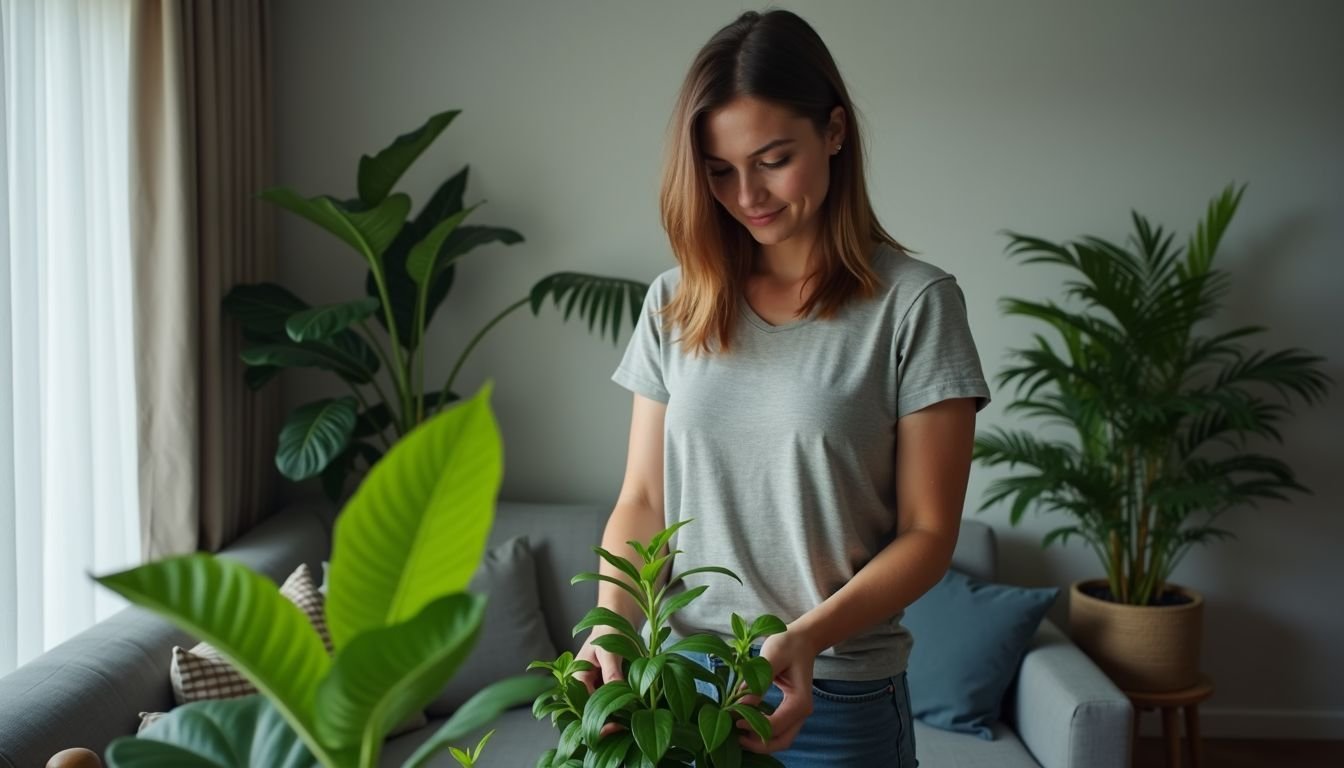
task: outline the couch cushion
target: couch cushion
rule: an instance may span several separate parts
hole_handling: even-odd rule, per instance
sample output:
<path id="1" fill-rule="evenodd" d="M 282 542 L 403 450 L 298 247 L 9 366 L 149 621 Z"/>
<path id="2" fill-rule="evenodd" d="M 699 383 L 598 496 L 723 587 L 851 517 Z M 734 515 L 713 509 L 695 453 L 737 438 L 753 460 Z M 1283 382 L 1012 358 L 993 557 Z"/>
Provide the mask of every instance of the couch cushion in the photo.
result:
<path id="1" fill-rule="evenodd" d="M 927 724 L 992 739 L 991 724 L 999 719 L 1002 703 L 1027 647 L 1046 612 L 1060 593 L 1058 588 L 1028 588 L 982 582 L 951 568 L 937 585 L 907 609 L 902 621 L 915 638 L 908 666 L 913 714 Z"/>
<path id="2" fill-rule="evenodd" d="M 551 723 L 549 717 L 539 721 L 534 718 L 529 707 L 519 707 L 507 711 L 495 720 L 455 741 L 452 745 L 461 748 L 474 748 L 487 731 L 494 729 L 496 732 L 484 749 L 481 760 L 475 764 L 479 768 L 528 768 L 535 765 L 540 755 L 558 743 L 559 733 Z M 435 718 L 426 727 L 387 742 L 379 759 L 379 765 L 389 768 L 402 766 L 415 750 L 446 722 L 446 718 Z M 424 764 L 436 768 L 460 768 L 446 749 Z"/>
<path id="3" fill-rule="evenodd" d="M 488 597 L 481 629 L 472 652 L 458 669 L 440 696 L 427 707 L 429 715 L 447 715 L 488 684 L 512 676 L 524 674 L 529 663 L 538 660 L 553 660 L 559 655 L 548 634 L 540 603 L 534 559 L 526 537 L 515 537 L 488 549 L 467 587 L 467 591 Z"/>
<path id="4" fill-rule="evenodd" d="M 1041 768 L 1038 763 L 1013 731 L 1003 722 L 992 723 L 992 740 L 988 741 L 970 735 L 943 730 L 915 720 L 916 755 L 921 766 L 932 768 Z"/>
<path id="5" fill-rule="evenodd" d="M 570 580 L 576 573 L 597 570 L 599 559 L 592 548 L 600 545 L 605 526 L 612 509 L 611 505 L 543 504 L 500 501 L 490 536 L 492 546 L 519 535 L 528 536 L 534 556 L 539 593 L 549 635 L 556 649 L 577 652 L 586 633 L 574 638 L 572 628 L 596 605 L 597 593 L 596 584 L 590 581 L 571 586 Z"/>

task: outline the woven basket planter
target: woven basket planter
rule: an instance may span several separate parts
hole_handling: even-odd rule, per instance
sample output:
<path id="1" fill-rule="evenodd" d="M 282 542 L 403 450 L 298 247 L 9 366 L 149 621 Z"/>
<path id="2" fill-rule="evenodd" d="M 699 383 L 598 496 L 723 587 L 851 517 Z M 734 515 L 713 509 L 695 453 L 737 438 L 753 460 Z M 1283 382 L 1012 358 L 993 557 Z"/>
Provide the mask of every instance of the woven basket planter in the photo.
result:
<path id="1" fill-rule="evenodd" d="M 1071 637 L 1121 689 L 1139 692 L 1168 692 L 1192 687 L 1199 682 L 1203 603 L 1202 596 L 1195 591 L 1169 584 L 1166 591 L 1188 596 L 1190 601 L 1180 605 L 1138 606 L 1111 602 L 1086 594 L 1082 587 L 1105 587 L 1106 580 L 1075 581 L 1070 590 L 1069 625 Z"/>

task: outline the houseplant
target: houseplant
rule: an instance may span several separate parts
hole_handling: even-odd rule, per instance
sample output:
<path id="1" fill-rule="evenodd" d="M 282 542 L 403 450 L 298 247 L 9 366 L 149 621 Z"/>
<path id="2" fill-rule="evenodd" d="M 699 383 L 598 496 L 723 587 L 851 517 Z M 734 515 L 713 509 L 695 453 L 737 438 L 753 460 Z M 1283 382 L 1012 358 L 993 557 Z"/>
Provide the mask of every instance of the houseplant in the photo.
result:
<path id="1" fill-rule="evenodd" d="M 391 192 L 403 174 L 460 112 L 455 110 L 432 115 L 419 129 L 400 136 L 374 156 L 362 155 L 358 166 L 356 199 L 342 200 L 326 195 L 308 198 L 285 186 L 265 190 L 260 197 L 317 224 L 353 248 L 368 267 L 364 297 L 314 308 L 282 286 L 270 282 L 233 287 L 222 306 L 239 321 L 249 346 L 242 351 L 247 385 L 258 390 L 285 368 L 310 367 L 333 372 L 348 386 L 351 396 L 319 399 L 296 408 L 287 416 L 279 437 L 275 463 L 283 476 L 294 481 L 320 476 L 326 496 L 338 502 L 353 471 L 373 465 L 392 444 L 426 418 L 457 398 L 452 385 L 465 360 L 485 334 L 505 317 L 526 304 L 536 316 L 549 296 L 557 308 L 565 298 L 565 320 L 574 309 L 617 342 L 626 306 L 633 326 L 648 286 L 636 281 L 572 272 L 550 274 L 486 324 L 464 348 L 443 385 L 425 386 L 425 330 L 452 287 L 456 260 L 481 244 L 522 242 L 522 235 L 511 229 L 463 224 L 480 203 L 464 206 L 467 167 L 443 182 L 418 214 L 408 220 L 412 202 L 406 194 Z M 369 318 L 382 327 L 376 333 Z"/>
<path id="2" fill-rule="evenodd" d="M 139 736 L 115 740 L 105 753 L 109 766 L 208 766 L 263 765 L 273 768 L 376 766 L 385 734 L 434 698 L 470 651 L 482 621 L 484 598 L 462 592 L 482 557 L 502 474 L 502 451 L 486 384 L 477 395 L 432 417 L 397 443 L 371 471 L 335 522 L 325 614 L 336 654 L 329 658 L 317 633 L 298 608 L 280 595 L 275 584 L 237 562 L 203 553 L 171 558 L 96 579 L 100 583 L 217 647 L 261 693 L 243 698 L 193 703 L 178 707 Z M 547 684 L 546 679 L 522 675 L 491 685 L 466 702 L 405 764 L 416 766 L 509 707 L 533 699 Z"/>
<path id="3" fill-rule="evenodd" d="M 550 670 L 555 686 L 535 699 L 533 711 L 538 720 L 549 715 L 560 734 L 558 746 L 541 755 L 537 768 L 560 768 L 697 765 L 706 768 L 737 768 L 741 766 L 781 766 L 773 756 L 743 751 L 734 735 L 734 721 L 741 717 L 764 742 L 771 740 L 770 725 L 761 706 L 742 700 L 749 695 L 760 697 L 769 687 L 774 674 L 767 659 L 749 655 L 753 642 L 787 628 L 779 618 L 764 614 L 750 624 L 733 613 L 734 642 L 704 634 L 691 635 L 664 647 L 671 633 L 669 618 L 699 597 L 709 587 L 701 585 L 668 597 L 668 591 L 687 577 L 699 573 L 719 573 L 741 581 L 730 570 L 712 565 L 690 569 L 658 585 L 677 550 L 662 554 L 663 548 L 688 519 L 658 533 L 648 542 L 628 542 L 642 561 L 639 566 L 598 546 L 593 550 L 630 580 L 594 573 L 578 573 L 571 582 L 607 581 L 632 595 L 649 623 L 647 639 L 622 615 L 603 607 L 593 608 L 573 630 L 574 634 L 603 625 L 616 631 L 593 639 L 594 644 L 622 657 L 625 680 L 603 683 L 591 694 L 573 675 L 594 667 L 566 652 L 552 662 L 538 660 L 528 667 Z M 726 662 L 715 674 L 683 655 L 682 651 L 708 654 Z M 715 687 L 717 700 L 697 691 L 696 679 Z"/>
<path id="4" fill-rule="evenodd" d="M 985 465 L 1024 466 L 1028 471 L 993 481 L 980 510 L 1011 499 L 1010 522 L 1017 525 L 1027 508 L 1069 514 L 1073 523 L 1047 533 L 1043 546 L 1077 536 L 1096 552 L 1106 579 L 1072 586 L 1070 623 L 1076 639 L 1121 686 L 1137 690 L 1176 689 L 1195 683 L 1202 601 L 1196 592 L 1169 584 L 1171 572 L 1192 546 L 1234 535 L 1213 525 L 1224 511 L 1260 499 L 1284 499 L 1287 491 L 1307 491 L 1281 460 L 1248 451 L 1248 438 L 1281 438 L 1276 426 L 1288 415 L 1294 397 L 1311 404 L 1325 395 L 1330 379 L 1316 366 L 1322 359 L 1295 348 L 1277 351 L 1248 350 L 1242 341 L 1264 330 L 1255 326 L 1199 333 L 1196 325 L 1215 316 L 1229 284 L 1229 275 L 1213 267 L 1215 254 L 1245 190 L 1230 184 L 1211 204 L 1184 248 L 1172 248 L 1172 237 L 1134 211 L 1129 249 L 1093 236 L 1059 244 L 1008 231 L 1010 256 L 1026 255 L 1025 263 L 1058 264 L 1078 274 L 1066 283 L 1065 296 L 1077 306 L 1009 298 L 1002 303 L 1004 313 L 1042 321 L 1058 334 L 1059 349 L 1039 333 L 1033 346 L 1010 352 L 1015 361 L 999 374 L 999 384 L 1016 383 L 1017 398 L 1006 410 L 1071 431 L 1071 439 L 1051 439 L 1036 431 L 995 428 L 977 437 L 973 457 Z M 1145 649 L 1126 646 L 1129 641 L 1157 643 Z M 1163 628 L 1164 618 L 1186 628 Z M 1142 666 L 1144 656 L 1158 664 Z"/>

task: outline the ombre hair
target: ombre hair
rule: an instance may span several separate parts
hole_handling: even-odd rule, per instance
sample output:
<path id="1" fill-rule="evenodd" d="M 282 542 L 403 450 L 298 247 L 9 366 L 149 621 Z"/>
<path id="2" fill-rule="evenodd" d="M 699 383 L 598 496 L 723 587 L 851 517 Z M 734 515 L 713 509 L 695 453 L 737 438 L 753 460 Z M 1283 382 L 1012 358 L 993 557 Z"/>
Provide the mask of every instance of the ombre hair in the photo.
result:
<path id="1" fill-rule="evenodd" d="M 815 310 L 819 318 L 830 319 L 853 297 L 871 298 L 882 284 L 870 264 L 873 251 L 881 242 L 906 251 L 877 221 L 867 191 L 858 117 L 836 65 L 823 41 L 808 23 L 790 11 L 774 10 L 765 13 L 747 12 L 717 32 L 697 54 L 682 85 L 669 126 L 660 197 L 662 223 L 682 272 L 676 294 L 661 311 L 665 329 L 680 328 L 682 348 L 691 354 L 729 351 L 739 312 L 737 297 L 745 289 L 757 245 L 749 233 L 715 200 L 705 167 L 700 135 L 705 116 L 739 97 L 749 96 L 778 105 L 809 121 L 823 133 L 836 106 L 844 108 L 847 118 L 841 151 L 830 158 L 830 185 L 820 215 L 816 274 L 817 287 L 800 312 L 805 317 Z"/>

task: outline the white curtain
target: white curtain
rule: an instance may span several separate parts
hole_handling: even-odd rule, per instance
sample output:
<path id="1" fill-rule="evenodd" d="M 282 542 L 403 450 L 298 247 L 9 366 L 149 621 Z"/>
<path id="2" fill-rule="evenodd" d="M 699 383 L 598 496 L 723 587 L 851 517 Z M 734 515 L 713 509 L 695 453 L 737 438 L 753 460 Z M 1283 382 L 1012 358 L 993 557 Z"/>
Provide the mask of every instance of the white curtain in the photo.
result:
<path id="1" fill-rule="evenodd" d="M 0 0 L 0 61 L 3 67 L 0 142 L 0 397 L 0 675 L 7 672 L 120 608 L 123 604 L 88 576 L 126 568 L 140 561 L 137 483 L 137 442 L 128 204 L 128 79 L 131 0 Z"/>

